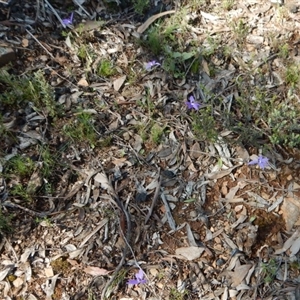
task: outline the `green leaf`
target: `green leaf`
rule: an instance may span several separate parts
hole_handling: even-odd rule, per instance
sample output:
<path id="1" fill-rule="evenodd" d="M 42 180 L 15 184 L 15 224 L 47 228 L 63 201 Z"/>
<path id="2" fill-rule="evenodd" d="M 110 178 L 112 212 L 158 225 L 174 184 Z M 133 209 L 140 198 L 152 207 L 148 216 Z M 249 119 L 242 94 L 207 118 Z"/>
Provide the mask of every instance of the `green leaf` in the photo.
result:
<path id="1" fill-rule="evenodd" d="M 182 53 L 178 52 L 173 52 L 172 55 L 173 58 L 181 58 L 182 57 Z"/>
<path id="2" fill-rule="evenodd" d="M 183 52 L 182 55 L 183 60 L 187 60 L 193 57 L 195 54 L 194 52 Z"/>

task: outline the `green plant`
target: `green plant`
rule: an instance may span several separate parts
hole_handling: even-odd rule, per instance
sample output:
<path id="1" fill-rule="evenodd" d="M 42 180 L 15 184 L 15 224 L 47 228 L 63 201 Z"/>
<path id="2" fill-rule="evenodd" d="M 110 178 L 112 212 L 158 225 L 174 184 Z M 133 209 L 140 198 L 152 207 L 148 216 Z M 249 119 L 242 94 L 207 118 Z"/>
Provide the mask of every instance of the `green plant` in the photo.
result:
<path id="1" fill-rule="evenodd" d="M 111 299 L 111 297 L 110 297 L 112 292 L 119 284 L 124 282 L 126 277 L 127 271 L 128 270 L 122 269 L 121 269 L 115 277 L 113 281 L 109 287 L 108 287 L 105 295 L 105 299 Z"/>
<path id="2" fill-rule="evenodd" d="M 79 113 L 76 120 L 71 122 L 68 124 L 64 125 L 63 130 L 66 136 L 72 139 L 73 141 L 86 142 L 90 144 L 90 146 L 94 148 L 97 141 L 97 134 L 94 127 L 93 122 L 93 118 L 91 114 L 87 113 L 83 112 L 85 113 Z"/>
<path id="3" fill-rule="evenodd" d="M 57 104 L 54 98 L 54 93 L 52 88 L 48 83 L 45 78 L 42 72 L 43 71 L 38 71 L 34 73 L 34 75 L 33 79 L 29 81 L 29 85 L 33 102 L 39 112 L 43 112 L 42 113 L 47 116 L 50 115 L 51 117 L 55 117 L 57 113 Z"/>
<path id="4" fill-rule="evenodd" d="M 138 123 L 134 125 L 134 127 L 138 134 L 141 138 L 144 143 L 148 138 L 148 125 L 146 124 Z"/>
<path id="5" fill-rule="evenodd" d="M 113 138 L 112 136 L 108 136 L 98 141 L 98 146 L 101 148 L 108 147 L 112 144 Z"/>
<path id="6" fill-rule="evenodd" d="M 169 299 L 172 300 L 181 300 L 185 299 L 185 296 L 189 295 L 187 290 L 180 291 L 175 288 L 171 288 L 170 290 Z"/>
<path id="7" fill-rule="evenodd" d="M 21 108 L 25 108 L 29 103 L 32 103 L 32 108 L 39 113 L 41 113 L 45 116 L 49 116 L 54 117 L 58 115 L 59 109 L 54 97 L 54 93 L 52 88 L 47 82 L 42 71 L 40 70 L 29 76 L 20 76 L 10 75 L 6 70 L 2 69 L 0 72 L 0 84 L 3 83 L 3 91 L 0 96 L 0 101 L 2 105 L 4 110 L 7 108 L 16 110 Z"/>
<path id="8" fill-rule="evenodd" d="M 253 128 L 251 124 L 247 124 L 240 122 L 238 122 L 228 128 L 238 135 L 237 140 L 236 138 L 236 143 L 254 147 L 260 147 L 263 139 L 263 133 L 257 129 Z"/>
<path id="9" fill-rule="evenodd" d="M 201 140 L 204 141 L 212 141 L 212 142 L 216 140 L 218 136 L 217 125 L 215 120 L 212 114 L 212 108 L 210 107 L 206 107 L 201 109 L 200 108 L 198 112 L 193 112 L 191 113 L 192 121 L 192 125 L 193 131 L 196 137 Z"/>
<path id="10" fill-rule="evenodd" d="M 289 45 L 287 43 L 283 43 L 285 44 L 279 45 L 278 49 L 279 48 L 278 50 L 279 54 L 278 53 L 279 57 L 280 57 L 284 59 L 287 59 L 289 56 Z"/>
<path id="11" fill-rule="evenodd" d="M 163 65 L 164 70 L 171 74 L 176 78 L 181 78 L 185 76 L 186 74 L 185 70 L 186 68 L 186 62 L 191 59 L 195 57 L 196 53 L 195 51 L 183 52 L 173 51 L 168 47 L 166 47 L 164 52 L 166 56 Z"/>
<path id="12" fill-rule="evenodd" d="M 35 165 L 35 163 L 28 157 L 18 155 L 9 160 L 6 167 L 6 174 L 8 174 L 21 177 L 22 178 L 29 177 L 32 173 L 34 169 Z"/>
<path id="13" fill-rule="evenodd" d="M 286 70 L 285 75 L 285 79 L 286 83 L 294 87 L 298 84 L 300 76 L 299 71 L 299 67 L 295 65 L 290 65 Z"/>
<path id="14" fill-rule="evenodd" d="M 182 10 L 173 15 L 171 15 L 167 18 L 157 23 L 150 27 L 148 31 L 148 39 L 144 42 L 144 46 L 152 51 L 153 54 L 158 55 L 164 55 L 168 56 L 168 53 L 176 52 L 182 52 L 186 49 L 186 44 L 184 38 L 184 34 L 187 30 L 185 18 L 187 13 L 183 8 Z"/>
<path id="15" fill-rule="evenodd" d="M 163 135 L 164 129 L 164 128 L 159 125 L 155 123 L 151 128 L 151 138 L 152 142 L 156 143 L 154 144 L 159 144 L 161 141 Z"/>
<path id="16" fill-rule="evenodd" d="M 149 117 L 151 117 L 153 115 L 155 108 L 155 104 L 151 98 L 150 92 L 148 87 L 145 87 L 145 95 L 141 100 L 137 101 L 137 104 L 142 108 L 146 110 L 147 110 L 148 116 Z"/>
<path id="17" fill-rule="evenodd" d="M 290 263 L 290 265 L 291 269 L 294 270 L 299 271 L 300 269 L 300 262 L 297 260 L 293 261 Z"/>
<path id="18" fill-rule="evenodd" d="M 249 30 L 249 28 L 245 22 L 241 19 L 240 19 L 236 22 L 235 20 L 231 25 L 232 29 L 235 34 L 237 39 L 240 43 L 243 42 L 248 34 Z"/>
<path id="19" fill-rule="evenodd" d="M 211 36 L 207 37 L 203 43 L 203 47 L 201 49 L 201 53 L 205 58 L 209 58 L 211 56 L 216 53 L 220 46 L 221 42 L 220 36 L 210 37 Z"/>
<path id="20" fill-rule="evenodd" d="M 96 296 L 95 298 L 93 291 L 90 289 L 88 289 L 88 300 L 96 300 Z"/>
<path id="21" fill-rule="evenodd" d="M 261 268 L 261 270 L 264 282 L 267 284 L 271 283 L 274 279 L 278 270 L 279 267 L 278 264 L 275 259 L 270 259 L 268 262 L 264 263 L 262 263 Z"/>
<path id="22" fill-rule="evenodd" d="M 202 7 L 207 5 L 207 1 L 205 0 L 189 0 L 188 3 L 188 4 L 191 8 L 194 11 L 202 8 L 204 8 Z"/>
<path id="23" fill-rule="evenodd" d="M 48 227 L 52 226 L 51 219 L 50 219 L 46 217 L 42 218 L 36 217 L 35 220 L 36 223 L 38 224 L 42 223 L 48 226 Z"/>
<path id="24" fill-rule="evenodd" d="M 234 7 L 235 1 L 236 0 L 223 0 L 222 3 L 223 10 L 224 9 L 228 11 L 230 10 Z"/>
<path id="25" fill-rule="evenodd" d="M 267 122 L 270 128 L 270 141 L 274 144 L 281 144 L 285 145 L 289 147 L 295 147 L 300 145 L 300 120 L 299 116 L 300 110 L 299 108 L 295 107 L 291 104 L 289 105 L 285 103 L 281 103 L 276 106 L 278 107 L 273 107 L 268 116 Z"/>
<path id="26" fill-rule="evenodd" d="M 85 60 L 86 59 L 88 55 L 88 51 L 86 46 L 85 44 L 81 44 L 79 48 L 78 47 L 78 51 L 77 53 L 78 57 L 82 59 L 83 60 Z"/>
<path id="27" fill-rule="evenodd" d="M 51 175 L 52 171 L 59 160 L 59 158 L 54 156 L 57 156 L 57 153 L 51 153 L 50 148 L 47 146 L 41 146 L 39 150 L 40 160 L 42 164 L 42 175 L 47 178 Z"/>
<path id="28" fill-rule="evenodd" d="M 161 32 L 159 25 L 155 26 L 154 24 L 149 30 L 148 34 L 148 38 L 145 42 L 145 47 L 149 48 L 152 53 L 157 56 L 158 55 L 162 53 L 164 45 L 164 37 Z"/>
<path id="29" fill-rule="evenodd" d="M 0 232 L 9 233 L 13 231 L 13 227 L 12 226 L 11 221 L 13 217 L 12 215 L 7 217 L 8 216 L 4 216 L 0 206 Z"/>
<path id="30" fill-rule="evenodd" d="M 26 200 L 24 201 L 31 202 L 32 200 L 32 195 L 28 192 L 26 187 L 25 187 L 21 184 L 14 184 L 11 189 L 10 192 L 11 195 L 20 198 L 22 200 Z"/>
<path id="31" fill-rule="evenodd" d="M 198 200 L 194 198 L 189 198 L 183 201 L 185 203 L 194 203 Z"/>
<path id="32" fill-rule="evenodd" d="M 107 59 L 103 59 L 98 66 L 97 70 L 97 74 L 100 76 L 104 77 L 108 77 L 113 75 L 117 72 L 116 71 L 111 61 Z"/>
<path id="33" fill-rule="evenodd" d="M 149 7 L 149 2 L 150 4 L 149 0 L 133 0 L 133 5 L 135 12 L 141 15 L 143 15 L 143 14 Z"/>

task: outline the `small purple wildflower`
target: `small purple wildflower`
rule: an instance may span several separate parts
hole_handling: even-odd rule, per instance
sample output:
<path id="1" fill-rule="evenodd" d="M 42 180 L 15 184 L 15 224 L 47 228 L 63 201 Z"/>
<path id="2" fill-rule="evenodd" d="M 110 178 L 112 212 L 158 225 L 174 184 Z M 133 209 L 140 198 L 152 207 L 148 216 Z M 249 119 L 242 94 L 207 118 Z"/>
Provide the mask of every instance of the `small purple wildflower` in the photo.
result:
<path id="1" fill-rule="evenodd" d="M 199 102 L 196 102 L 194 96 L 191 95 L 186 103 L 186 104 L 188 108 L 188 109 L 192 109 L 199 110 L 199 109 L 201 105 Z"/>
<path id="2" fill-rule="evenodd" d="M 266 168 L 269 164 L 269 159 L 266 157 L 261 155 L 260 154 L 257 158 L 248 163 L 248 165 L 252 165 L 256 164 L 262 169 Z"/>
<path id="3" fill-rule="evenodd" d="M 62 19 L 63 24 L 67 26 L 70 25 L 72 25 L 73 19 L 73 17 L 74 13 L 72 12 L 69 18 Z"/>
<path id="4" fill-rule="evenodd" d="M 137 279 L 131 279 L 127 281 L 127 284 L 134 284 L 132 285 L 137 284 L 135 285 L 139 284 L 143 284 L 147 282 L 147 281 L 148 280 L 144 279 L 144 275 L 145 275 L 142 269 L 138 269 L 140 270 L 135 274 L 135 278 Z"/>
<path id="5" fill-rule="evenodd" d="M 147 71 L 150 71 L 154 66 L 158 66 L 162 65 L 158 62 L 154 60 L 153 60 L 149 62 L 148 62 L 145 67 Z"/>

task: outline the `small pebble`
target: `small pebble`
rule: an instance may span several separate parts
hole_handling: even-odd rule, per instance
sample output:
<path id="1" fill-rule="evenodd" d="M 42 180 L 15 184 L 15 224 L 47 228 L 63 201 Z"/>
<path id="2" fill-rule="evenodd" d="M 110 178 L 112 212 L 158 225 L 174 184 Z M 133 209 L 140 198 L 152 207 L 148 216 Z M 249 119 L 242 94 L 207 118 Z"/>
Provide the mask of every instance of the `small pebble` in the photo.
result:
<path id="1" fill-rule="evenodd" d="M 224 259 L 220 258 L 221 259 L 217 259 L 216 264 L 216 265 L 220 267 L 221 266 L 225 264 L 226 263 Z"/>
<path id="2" fill-rule="evenodd" d="M 196 218 L 197 216 L 197 212 L 194 210 L 193 209 L 190 213 L 190 217 L 192 218 Z"/>

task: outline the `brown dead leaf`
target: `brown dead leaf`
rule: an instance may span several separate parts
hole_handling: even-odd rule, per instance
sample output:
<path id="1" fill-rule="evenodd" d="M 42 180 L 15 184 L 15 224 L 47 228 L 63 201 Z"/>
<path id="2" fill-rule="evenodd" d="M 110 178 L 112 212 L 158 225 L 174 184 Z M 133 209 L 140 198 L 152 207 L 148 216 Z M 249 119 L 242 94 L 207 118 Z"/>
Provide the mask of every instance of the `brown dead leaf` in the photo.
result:
<path id="1" fill-rule="evenodd" d="M 114 80 L 113 85 L 115 91 L 119 91 L 119 90 L 124 83 L 126 79 L 126 75 L 122 76 Z"/>
<path id="2" fill-rule="evenodd" d="M 289 232 L 295 225 L 299 225 L 300 221 L 300 207 L 299 200 L 298 198 L 290 197 L 285 197 L 281 208 L 282 212 L 282 215 L 285 221 L 286 225 L 286 228 Z"/>
<path id="3" fill-rule="evenodd" d="M 60 56 L 57 54 L 55 58 L 56 62 L 60 63 L 62 65 L 66 63 L 67 63 L 68 60 L 66 56 Z"/>
<path id="4" fill-rule="evenodd" d="M 234 272 L 231 273 L 232 277 L 232 286 L 235 287 L 239 285 L 244 279 L 247 275 L 252 266 L 251 264 L 244 264 L 246 265 L 242 265 L 235 268 Z"/>
<path id="5" fill-rule="evenodd" d="M 80 86 L 84 86 L 85 87 L 89 86 L 89 85 L 86 79 L 82 78 L 78 81 L 77 85 L 78 84 Z"/>
<path id="6" fill-rule="evenodd" d="M 23 278 L 22 280 L 19 276 L 19 278 L 17 278 L 13 281 L 13 285 L 18 288 L 19 287 L 21 287 L 24 283 Z"/>
<path id="7" fill-rule="evenodd" d="M 190 247 L 185 247 L 177 248 L 175 251 L 176 255 L 183 256 L 181 257 L 190 261 L 199 258 L 204 251 L 204 248 L 196 247 L 192 246 Z"/>
<path id="8" fill-rule="evenodd" d="M 94 276 L 101 276 L 101 275 L 103 276 L 109 274 L 110 272 L 112 272 L 105 269 L 97 267 L 89 266 L 83 269 L 83 271 L 87 274 Z"/>
<path id="9" fill-rule="evenodd" d="M 196 144 L 195 142 L 191 148 L 190 153 L 190 155 L 191 157 L 196 159 L 200 157 L 201 156 L 200 149 L 201 151 L 200 146 L 200 145 L 197 141 Z"/>
<path id="10" fill-rule="evenodd" d="M 29 182 L 28 182 L 26 191 L 31 194 L 33 194 L 41 187 L 43 182 L 42 177 L 40 173 L 41 169 L 41 166 L 39 165 L 38 164 L 35 170 L 31 176 Z"/>
<path id="11" fill-rule="evenodd" d="M 76 268 L 80 266 L 78 262 L 76 260 L 70 259 L 68 258 L 67 260 L 70 264 L 71 265 L 74 267 L 76 267 Z"/>
<path id="12" fill-rule="evenodd" d="M 121 167 L 125 165 L 126 164 L 130 165 L 130 162 L 128 161 L 127 160 L 124 156 L 123 158 L 114 158 L 112 159 L 112 163 L 116 166 Z"/>
<path id="13" fill-rule="evenodd" d="M 49 267 L 44 269 L 45 274 L 47 278 L 53 277 L 54 275 L 53 269 L 50 265 Z"/>

